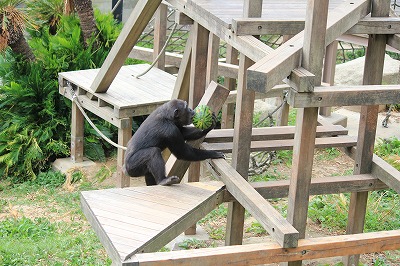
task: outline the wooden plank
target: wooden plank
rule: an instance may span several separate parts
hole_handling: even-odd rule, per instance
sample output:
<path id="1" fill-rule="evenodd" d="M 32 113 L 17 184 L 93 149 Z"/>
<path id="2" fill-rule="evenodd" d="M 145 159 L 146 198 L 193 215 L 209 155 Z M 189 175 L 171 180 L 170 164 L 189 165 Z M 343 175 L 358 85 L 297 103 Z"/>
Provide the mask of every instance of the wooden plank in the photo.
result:
<path id="1" fill-rule="evenodd" d="M 153 58 L 152 62 L 156 59 L 161 52 L 164 45 L 166 41 L 167 27 L 167 5 L 163 3 L 161 3 L 158 8 L 154 16 L 154 29 L 153 50 L 154 48 L 153 54 Z M 165 70 L 165 51 L 164 51 L 157 61 L 154 66 L 158 68 L 158 69 Z"/>
<path id="2" fill-rule="evenodd" d="M 79 109 L 76 102 L 75 104 L 74 100 L 72 103 L 71 112 L 71 160 L 75 163 L 83 162 L 84 148 L 84 117 L 80 110 Z"/>
<path id="3" fill-rule="evenodd" d="M 138 39 L 145 28 L 161 2 L 161 0 L 139 0 L 132 13 L 124 25 L 124 27 L 114 44 L 103 64 L 99 72 L 95 78 L 90 88 L 95 92 L 105 92 L 111 84 Z"/>
<path id="4" fill-rule="evenodd" d="M 233 78 L 237 79 L 238 68 L 238 67 L 239 66 L 228 63 L 222 62 L 218 62 L 218 71 L 219 75 L 226 77 Z M 129 56 L 131 58 L 133 58 L 147 61 L 151 61 L 152 55 L 153 50 L 149 48 L 146 48 L 135 46 L 132 50 Z M 166 64 L 168 65 L 172 65 L 179 68 L 181 67 L 181 61 L 183 60 L 183 56 L 182 55 L 169 52 L 166 52 Z M 187 40 L 188 42 L 189 40 L 190 36 Z M 188 45 L 184 46 L 187 47 Z M 179 79 L 179 74 L 178 77 Z"/>
<path id="5" fill-rule="evenodd" d="M 130 186 L 130 177 L 125 175 L 123 169 L 125 153 L 125 150 L 118 148 L 117 151 L 117 171 L 116 186 L 119 187 L 126 187 Z M 118 128 L 118 144 L 124 147 L 127 147 L 128 141 L 131 139 L 132 135 L 132 119 L 130 118 L 126 118 L 126 122 L 127 126 L 123 128 Z"/>
<path id="6" fill-rule="evenodd" d="M 241 265 L 246 264 L 251 265 L 289 261 L 307 260 L 361 253 L 381 252 L 388 250 L 395 250 L 400 248 L 400 230 L 374 232 L 361 234 L 333 236 L 299 240 L 298 247 L 289 249 L 283 248 L 276 244 L 270 244 L 264 243 L 239 246 L 229 246 L 213 248 L 205 248 L 193 250 L 188 250 L 158 253 L 137 254 L 130 262 L 134 265 L 148 266 L 159 265 L 168 266 L 188 264 L 193 265 Z"/>
<path id="7" fill-rule="evenodd" d="M 252 128 L 251 141 L 271 140 L 294 139 L 295 127 L 293 126 L 280 126 L 278 127 Z M 229 142 L 233 142 L 233 129 L 218 129 L 212 131 L 208 133 L 204 141 L 210 143 Z M 329 125 L 327 126 L 317 126 L 317 137 L 329 136 L 346 135 L 348 132 L 348 130 L 342 126 L 338 125 Z"/>
<path id="8" fill-rule="evenodd" d="M 300 59 L 304 36 L 304 32 L 301 32 L 295 36 L 254 64 L 248 71 L 248 87 L 249 89 L 261 92 L 265 92 L 269 90 L 274 86 L 279 83 L 291 73 L 291 71 L 300 65 Z M 342 4 L 329 13 L 328 18 L 325 45 L 329 44 L 357 23 L 359 19 L 367 15 L 369 11 L 369 1 L 363 0 L 356 0 L 354 1 L 347 1 Z"/>
<path id="9" fill-rule="evenodd" d="M 379 106 L 377 105 L 361 106 L 359 127 L 357 150 L 355 160 L 354 174 L 362 174 L 371 172 L 374 144 L 376 133 L 376 129 Z M 385 53 L 386 39 L 386 35 L 369 35 L 368 46 L 366 55 L 363 78 L 363 85 L 376 84 L 382 84 L 382 79 Z M 368 192 L 351 193 L 348 218 L 348 222 L 346 232 L 348 234 L 359 233 L 363 232 L 367 205 Z M 389 16 L 390 6 L 390 2 L 385 0 L 372 0 L 372 8 L 371 17 L 384 16 Z M 343 258 L 344 265 L 358 265 L 359 259 L 359 255 L 353 255 Z"/>
<path id="10" fill-rule="evenodd" d="M 290 139 L 285 139 L 281 140 L 259 141 L 251 141 L 251 152 L 262 151 L 290 150 L 293 149 L 294 144 L 296 140 Z M 351 147 L 357 145 L 357 138 L 353 136 L 341 136 L 337 137 L 317 138 L 315 141 L 315 148 L 345 147 Z M 205 142 L 200 145 L 205 149 L 219 151 L 227 153 L 231 152 L 233 147 L 233 143 L 207 143 Z"/>
<path id="11" fill-rule="evenodd" d="M 297 246 L 298 232 L 281 216 L 274 207 L 252 188 L 250 184 L 231 166 L 223 159 L 215 159 L 213 160 L 209 160 L 213 170 L 213 174 L 219 177 L 219 179 L 223 181 L 226 186 L 226 188 L 239 203 L 259 221 L 272 237 L 278 242 L 280 246 L 285 248 Z"/>
<path id="12" fill-rule="evenodd" d="M 394 190 L 398 193 L 400 194 L 400 171 L 399 171 L 388 163 L 378 156 L 377 155 L 373 155 L 371 170 L 371 173 L 374 177 L 378 178 L 383 182 L 390 188 Z"/>
<path id="13" fill-rule="evenodd" d="M 222 108 L 221 123 L 221 128 L 233 128 L 234 122 L 235 105 L 236 101 L 236 95 L 235 93 L 234 101 L 230 102 L 228 97 L 227 101 L 226 102 Z M 238 60 L 238 51 L 230 45 L 227 45 L 226 50 L 226 62 L 232 64 L 238 65 L 239 61 Z M 231 91 L 230 96 L 233 95 L 234 90 L 237 94 L 236 87 L 236 77 L 235 79 L 225 76 L 224 79 L 224 86 Z"/>
<path id="14" fill-rule="evenodd" d="M 284 81 L 286 83 L 294 89 L 295 91 L 300 92 L 312 92 L 314 89 L 314 83 L 315 75 L 310 72 L 307 70 L 301 67 L 294 69 L 291 73 Z"/>
<path id="15" fill-rule="evenodd" d="M 232 20 L 232 32 L 238 35 L 257 35 L 272 34 L 291 35 L 295 35 L 304 30 L 304 20 L 298 20 L 287 18 L 270 19 L 256 18 L 236 18 Z M 366 17 L 363 18 L 347 31 L 346 34 L 396 34 L 400 33 L 400 18 L 394 17 Z"/>
<path id="16" fill-rule="evenodd" d="M 341 86 L 329 86 L 315 87 L 313 93 L 299 93 L 294 90 L 289 91 L 288 101 L 291 106 L 296 108 L 313 107 L 349 106 L 362 105 L 371 105 L 394 104 L 400 102 L 400 85 L 369 85 L 365 86 L 359 85 L 361 86 L 349 86 L 345 87 Z"/>
<path id="17" fill-rule="evenodd" d="M 261 35 L 270 34 L 291 35 L 295 35 L 304 30 L 304 20 L 300 20 L 288 19 L 284 18 L 271 20 L 273 19 L 251 18 L 236 18 L 232 20 L 232 32 L 238 35 Z"/>
<path id="18" fill-rule="evenodd" d="M 346 32 L 346 34 L 396 34 L 400 33 L 400 18 L 396 17 L 367 17 L 362 19 L 355 25 Z"/>
<path id="19" fill-rule="evenodd" d="M 268 53 L 273 51 L 273 49 L 259 40 L 251 36 L 237 36 L 233 34 L 230 28 L 230 25 L 223 21 L 220 16 L 215 16 L 207 10 L 197 1 L 189 1 L 171 0 L 167 1 L 179 10 L 179 11 L 183 12 L 189 16 L 195 21 L 207 28 L 211 32 L 219 37 L 254 61 L 256 61 L 262 58 Z M 228 7 L 232 4 L 230 3 L 223 8 Z"/>
<path id="20" fill-rule="evenodd" d="M 379 180 L 378 178 L 368 174 L 361 175 L 339 176 L 316 178 L 311 178 L 310 195 L 320 195 L 344 193 L 352 192 L 369 191 L 384 189 L 388 187 L 385 183 Z M 290 180 L 281 180 L 279 181 L 271 181 L 250 183 L 253 188 L 262 196 L 266 199 L 283 198 L 288 197 Z"/>

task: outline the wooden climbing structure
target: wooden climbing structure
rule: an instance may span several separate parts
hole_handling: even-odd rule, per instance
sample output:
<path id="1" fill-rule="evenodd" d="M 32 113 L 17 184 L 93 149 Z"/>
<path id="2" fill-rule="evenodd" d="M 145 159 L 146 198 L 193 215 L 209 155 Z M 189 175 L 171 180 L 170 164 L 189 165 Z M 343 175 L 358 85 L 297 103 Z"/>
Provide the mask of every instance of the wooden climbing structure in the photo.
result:
<path id="1" fill-rule="evenodd" d="M 363 233 L 368 191 L 390 188 L 400 193 L 400 173 L 373 153 L 377 121 L 378 105 L 400 103 L 400 85 L 381 85 L 384 55 L 387 44 L 400 51 L 400 19 L 390 16 L 390 0 L 290 0 L 286 1 L 238 0 L 158 0 L 139 0 L 133 12 L 101 69 L 60 74 L 60 93 L 70 98 L 67 88 L 72 88 L 85 109 L 115 124 L 120 129 L 119 142 L 124 146 L 130 137 L 130 119 L 136 114 L 149 112 L 162 102 L 172 98 L 187 99 L 192 108 L 200 102 L 211 105 L 214 110 L 223 109 L 226 128 L 233 124 L 233 129 L 213 130 L 201 145 L 205 149 L 212 149 L 232 153 L 231 164 L 222 159 L 206 161 L 210 171 L 222 182 L 212 183 L 199 182 L 199 163 L 182 162 L 170 157 L 167 163 L 168 173 L 182 176 L 188 169 L 189 183 L 168 187 L 129 188 L 129 179 L 119 171 L 118 189 L 82 192 L 82 209 L 116 265 L 248 265 L 281 262 L 290 265 L 302 265 L 302 260 L 336 256 L 343 256 L 344 265 L 358 265 L 359 254 L 400 248 L 400 230 L 368 233 Z M 309 195 L 351 192 L 347 231 L 346 235 L 305 239 Z M 130 53 L 141 59 L 149 59 L 159 52 L 165 33 L 165 13 L 168 4 L 177 10 L 176 21 L 192 25 L 183 57 L 165 56 L 153 72 L 158 78 L 135 80 L 123 74 L 132 67 L 122 65 Z M 192 225 L 222 202 L 229 202 L 225 247 L 157 253 L 158 249 L 182 232 L 193 233 L 196 228 Z M 360 36 L 367 34 L 368 42 L 362 86 L 340 87 L 330 85 L 335 43 L 344 35 Z M 250 151 L 279 149 L 294 149 L 291 180 L 254 183 L 247 182 Z M 288 105 L 298 108 L 296 126 L 252 129 L 254 101 L 257 97 L 281 97 L 284 90 L 288 91 Z M 316 147 L 342 147 L 354 161 L 354 175 L 312 179 L 313 155 Z M 319 108 L 345 105 L 362 105 L 358 139 L 348 136 L 345 128 L 329 124 L 319 117 Z M 262 224 L 276 243 L 242 245 L 244 216 L 245 209 Z M 75 159 L 82 155 L 83 120 L 73 103 L 72 116 L 72 155 Z M 133 47 L 141 33 L 154 14 L 157 22 L 154 51 Z M 291 37 L 279 47 L 273 50 L 257 37 L 266 34 L 279 34 Z M 288 197 L 287 218 L 282 217 L 266 199 Z M 168 89 L 162 91 L 166 94 L 156 100 L 146 95 L 163 89 L 155 82 L 165 76 Z M 228 44 L 226 64 L 218 61 L 217 51 L 221 40 Z M 180 67 L 177 79 L 162 71 L 166 63 Z M 227 90 L 215 83 L 217 76 L 225 76 L 225 87 L 232 89 L 237 82 L 237 90 L 229 95 Z M 136 95 L 143 95 L 138 105 L 129 102 Z M 118 154 L 118 166 L 122 166 L 123 150 Z M 114 102 L 116 96 L 124 98 Z"/>

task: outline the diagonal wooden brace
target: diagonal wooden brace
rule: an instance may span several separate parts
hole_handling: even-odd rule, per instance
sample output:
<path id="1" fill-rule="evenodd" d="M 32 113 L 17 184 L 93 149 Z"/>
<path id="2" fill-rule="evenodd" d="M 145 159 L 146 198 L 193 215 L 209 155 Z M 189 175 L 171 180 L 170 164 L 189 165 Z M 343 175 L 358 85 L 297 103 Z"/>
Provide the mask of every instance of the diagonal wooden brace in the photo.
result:
<path id="1" fill-rule="evenodd" d="M 229 94 L 229 90 L 213 81 L 212 81 L 206 90 L 204 95 L 198 105 L 208 105 L 215 114 L 221 109 L 227 98 Z M 189 161 L 178 160 L 175 156 L 171 155 L 167 161 L 166 166 L 167 176 L 178 176 L 181 180 L 186 172 L 190 164 Z M 205 139 L 203 138 L 193 141 L 187 141 L 192 147 L 198 148 L 203 141 Z"/>

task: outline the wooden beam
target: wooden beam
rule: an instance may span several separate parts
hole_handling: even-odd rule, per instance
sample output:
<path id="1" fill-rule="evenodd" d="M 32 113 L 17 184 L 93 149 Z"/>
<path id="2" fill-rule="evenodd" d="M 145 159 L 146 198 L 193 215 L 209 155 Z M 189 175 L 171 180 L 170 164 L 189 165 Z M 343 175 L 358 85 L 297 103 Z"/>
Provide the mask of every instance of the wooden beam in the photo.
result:
<path id="1" fill-rule="evenodd" d="M 259 35 L 272 34 L 291 35 L 295 35 L 304 30 L 304 20 L 296 20 L 284 18 L 271 20 L 272 19 L 252 18 L 232 19 L 232 32 L 238 35 Z M 396 34 L 400 33 L 400 18 L 396 17 L 366 17 L 363 18 L 347 31 L 346 34 Z"/>
<path id="2" fill-rule="evenodd" d="M 300 65 L 301 49 L 302 51 L 304 36 L 304 30 L 283 44 L 273 52 L 271 52 L 262 59 L 256 62 L 248 71 L 248 87 L 249 89 L 261 92 L 265 92 L 269 90 L 274 86 L 278 84 L 291 73 L 291 71 Z M 362 18 L 368 14 L 370 1 L 366 0 L 356 0 L 354 1 L 347 1 L 335 8 L 328 16 L 326 36 L 325 41 L 325 45 L 329 44 L 357 23 Z"/>
<path id="3" fill-rule="evenodd" d="M 293 126 L 278 126 L 276 127 L 253 128 L 251 136 L 252 141 L 273 140 L 294 139 L 295 127 Z M 233 129 L 216 129 L 208 133 L 204 141 L 208 143 L 233 142 Z M 348 130 L 342 126 L 338 125 L 331 125 L 327 126 L 317 126 L 317 137 L 324 137 L 342 135 L 346 135 L 348 132 Z"/>
<path id="4" fill-rule="evenodd" d="M 294 247 L 297 245 L 298 233 L 278 212 L 274 207 L 259 194 L 252 187 L 238 172 L 223 159 L 217 159 L 215 160 L 209 160 L 213 174 L 219 178 L 226 186 L 226 188 L 239 203 L 257 219 L 274 239 L 283 247 Z"/>
<path id="5" fill-rule="evenodd" d="M 371 172 L 375 138 L 379 105 L 369 105 L 367 106 L 361 106 L 359 128 L 358 133 L 357 150 L 355 158 L 354 174 L 362 174 Z M 377 85 L 382 83 L 386 41 L 386 35 L 370 35 L 368 41 L 368 48 L 366 54 L 363 78 L 363 85 Z M 368 197 L 368 192 L 351 193 L 346 234 L 363 233 Z M 371 17 L 382 16 L 389 16 L 390 8 L 390 1 L 384 0 L 372 0 Z M 344 266 L 358 265 L 359 259 L 359 255 L 354 255 L 343 258 Z"/>
<path id="6" fill-rule="evenodd" d="M 289 261 L 308 260 L 321 258 L 347 255 L 359 253 L 363 253 L 380 252 L 388 250 L 395 250 L 400 248 L 400 230 L 374 232 L 361 234 L 320 237 L 309 239 L 299 240 L 297 248 L 282 248 L 276 244 L 269 244 L 265 243 L 236 246 L 229 246 L 213 248 L 204 248 L 200 249 L 165 252 L 137 254 L 132 259 L 129 265 L 152 266 L 161 265 L 165 266 L 186 265 L 200 265 L 204 266 L 223 265 L 255 265 L 269 263 L 275 263 Z"/>
<path id="7" fill-rule="evenodd" d="M 257 141 L 252 141 L 250 148 L 251 152 L 262 151 L 290 150 L 294 148 L 293 147 L 295 142 L 293 139 L 285 139 L 281 140 Z M 355 136 L 340 136 L 336 137 L 316 138 L 315 143 L 315 148 L 345 147 L 351 147 L 357 145 L 357 140 Z M 222 152 L 229 153 L 233 151 L 233 142 L 223 143 L 207 143 L 205 142 L 201 144 L 203 148 L 209 150 L 221 151 Z"/>
<path id="8" fill-rule="evenodd" d="M 360 85 L 358 86 L 349 86 L 345 87 L 337 86 L 326 87 L 328 86 L 315 87 L 313 93 L 299 93 L 294 90 L 289 90 L 288 102 L 291 106 L 296 108 L 311 107 L 343 106 L 368 105 L 396 104 L 400 102 L 400 85 Z"/>
<path id="9" fill-rule="evenodd" d="M 311 178 L 310 195 L 316 195 L 335 194 L 352 192 L 371 191 L 389 188 L 386 184 L 372 175 L 365 174 L 361 175 L 339 176 L 316 178 Z M 290 180 L 281 180 L 279 181 L 271 181 L 250 183 L 253 188 L 262 196 L 266 199 L 283 198 L 288 197 Z"/>
<path id="10" fill-rule="evenodd" d="M 139 0 L 130 16 L 124 25 L 123 29 L 119 35 L 92 84 L 91 89 L 95 92 L 106 92 L 120 69 L 123 65 L 125 60 L 128 56 L 133 47 L 139 38 L 141 34 L 160 4 L 162 0 Z"/>
<path id="11" fill-rule="evenodd" d="M 261 41 L 256 38 L 252 36 L 237 36 L 231 32 L 230 26 L 221 19 L 211 15 L 209 13 L 205 12 L 203 8 L 194 1 L 167 0 L 170 4 L 177 8 L 179 11 L 183 12 L 192 18 L 192 19 L 205 27 L 230 45 L 231 45 L 249 58 L 253 61 L 258 61 L 269 53 L 273 51 L 273 49 Z"/>
<path id="12" fill-rule="evenodd" d="M 362 19 L 355 25 L 346 32 L 346 34 L 396 34 L 400 33 L 400 18 L 396 17 L 367 17 Z"/>
<path id="13" fill-rule="evenodd" d="M 383 182 L 390 188 L 394 190 L 398 193 L 400 194 L 400 172 L 388 163 L 378 156 L 377 155 L 373 155 L 371 170 L 371 175 L 375 177 L 380 179 Z"/>
<path id="14" fill-rule="evenodd" d="M 301 67 L 294 69 L 288 77 L 283 81 L 287 84 L 292 87 L 295 91 L 300 92 L 312 92 L 314 89 L 314 83 L 315 75 L 310 72 L 302 67 Z"/>

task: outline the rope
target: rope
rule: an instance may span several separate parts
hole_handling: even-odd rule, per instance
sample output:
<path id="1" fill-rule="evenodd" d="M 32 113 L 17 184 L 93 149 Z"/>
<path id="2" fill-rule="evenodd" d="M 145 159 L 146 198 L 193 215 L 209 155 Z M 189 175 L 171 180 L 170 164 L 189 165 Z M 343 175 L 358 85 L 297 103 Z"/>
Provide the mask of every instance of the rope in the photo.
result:
<path id="1" fill-rule="evenodd" d="M 150 71 L 158 61 L 161 56 L 164 52 L 166 48 L 174 33 L 177 26 L 177 23 L 174 23 L 173 27 L 162 49 L 154 61 L 149 67 L 149 68 L 142 73 L 134 77 L 138 78 L 144 75 Z"/>
<path id="2" fill-rule="evenodd" d="M 69 87 L 72 97 L 72 101 L 74 101 L 81 112 L 87 121 L 98 134 L 105 140 L 110 144 L 117 148 L 125 150 L 127 149 L 127 147 L 120 145 L 114 142 L 102 133 L 97 127 L 91 120 L 81 105 L 79 101 L 78 97 L 75 93 L 70 82 L 67 82 L 67 86 Z"/>

